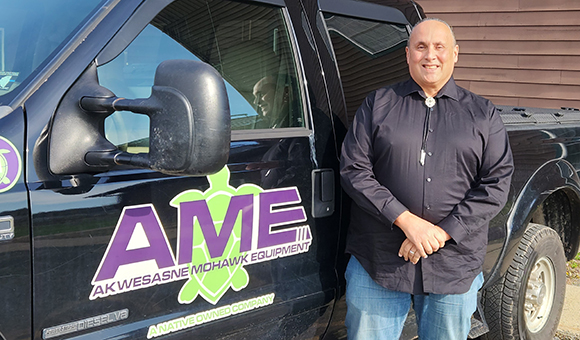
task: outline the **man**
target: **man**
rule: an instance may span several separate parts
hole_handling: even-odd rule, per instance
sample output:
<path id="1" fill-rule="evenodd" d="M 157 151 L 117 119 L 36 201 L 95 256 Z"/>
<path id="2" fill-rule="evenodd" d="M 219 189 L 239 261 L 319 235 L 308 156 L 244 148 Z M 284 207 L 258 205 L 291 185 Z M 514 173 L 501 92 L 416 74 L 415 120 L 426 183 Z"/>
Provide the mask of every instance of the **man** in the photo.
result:
<path id="1" fill-rule="evenodd" d="M 353 201 L 346 251 L 352 255 L 347 268 L 347 312 L 346 323 L 349 339 L 399 339 L 411 302 L 416 314 L 420 340 L 438 339 L 443 340 L 466 339 L 470 329 L 470 318 L 477 306 L 477 292 L 483 284 L 482 265 L 486 252 L 488 223 L 506 203 L 513 166 L 507 135 L 499 115 L 492 103 L 456 85 L 452 77 L 454 66 L 458 59 L 459 48 L 449 24 L 437 19 L 424 19 L 412 30 L 406 51 L 411 79 L 373 92 L 365 100 L 359 109 L 343 144 L 341 163 L 342 185 Z"/>
<path id="2" fill-rule="evenodd" d="M 278 88 L 278 77 L 271 75 L 262 78 L 254 85 L 253 89 L 254 103 L 260 110 L 261 116 L 255 128 L 275 128 L 288 127 L 288 87 L 286 86 Z"/>

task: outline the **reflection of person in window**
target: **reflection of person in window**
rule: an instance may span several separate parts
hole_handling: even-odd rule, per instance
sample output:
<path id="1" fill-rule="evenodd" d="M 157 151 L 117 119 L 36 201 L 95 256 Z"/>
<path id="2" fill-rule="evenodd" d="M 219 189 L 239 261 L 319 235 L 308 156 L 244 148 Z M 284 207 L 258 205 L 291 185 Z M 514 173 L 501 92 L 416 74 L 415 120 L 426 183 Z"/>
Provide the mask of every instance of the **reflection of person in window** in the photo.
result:
<path id="1" fill-rule="evenodd" d="M 256 123 L 255 128 L 273 128 L 288 127 L 288 98 L 289 94 L 287 85 L 282 88 L 278 86 L 277 76 L 271 75 L 262 78 L 253 86 L 254 103 L 259 109 L 260 116 Z"/>

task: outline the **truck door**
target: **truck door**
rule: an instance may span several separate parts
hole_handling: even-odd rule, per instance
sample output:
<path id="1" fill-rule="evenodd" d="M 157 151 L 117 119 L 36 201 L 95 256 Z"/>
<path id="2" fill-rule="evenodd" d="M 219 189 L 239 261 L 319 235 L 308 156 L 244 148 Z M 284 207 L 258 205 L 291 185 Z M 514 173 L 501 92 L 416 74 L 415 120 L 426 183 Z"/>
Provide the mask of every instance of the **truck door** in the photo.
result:
<path id="1" fill-rule="evenodd" d="M 156 67 L 166 59 L 200 60 L 213 66 L 225 80 L 231 115 L 232 139 L 228 164 L 218 173 L 202 177 L 172 176 L 149 170 L 117 166 L 101 173 L 53 174 L 31 196 L 34 243 L 34 324 L 36 338 L 71 336 L 105 339 L 125 336 L 133 338 L 220 338 L 243 339 L 314 337 L 323 334 L 331 314 L 336 285 L 335 263 L 337 236 L 321 219 L 333 216 L 333 194 L 321 182 L 335 183 L 328 171 L 318 169 L 313 122 L 331 132 L 330 121 L 317 117 L 311 108 L 301 60 L 287 12 L 281 1 L 176 0 L 165 7 L 160 1 L 145 1 L 78 79 L 96 72 L 99 85 L 124 98 L 147 98 L 151 93 Z M 103 133 L 118 149 L 134 154 L 149 152 L 150 122 L 146 116 L 118 110 L 106 119 Z M 52 124 L 48 123 L 43 135 L 49 147 L 37 142 L 34 156 L 37 166 L 50 166 Z M 56 107 L 53 119 L 63 111 L 62 103 Z M 68 91 L 79 91 L 80 79 Z"/>

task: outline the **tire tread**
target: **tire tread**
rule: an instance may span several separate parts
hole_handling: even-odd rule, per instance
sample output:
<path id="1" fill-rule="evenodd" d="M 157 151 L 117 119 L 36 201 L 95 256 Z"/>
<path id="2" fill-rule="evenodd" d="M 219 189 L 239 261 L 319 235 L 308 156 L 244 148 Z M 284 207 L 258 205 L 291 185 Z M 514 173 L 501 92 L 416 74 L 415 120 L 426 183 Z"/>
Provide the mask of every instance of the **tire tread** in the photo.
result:
<path id="1" fill-rule="evenodd" d="M 512 262 L 503 278 L 499 280 L 493 285 L 483 290 L 483 305 L 486 318 L 490 331 L 480 338 L 484 340 L 513 340 L 522 339 L 520 333 L 517 319 L 519 304 L 520 289 L 524 283 L 521 282 L 526 278 L 526 268 L 533 255 L 537 245 L 542 239 L 556 237 L 559 241 L 559 235 L 552 229 L 541 224 L 530 223 L 523 236 L 518 246 Z M 557 305 L 552 308 L 562 308 Z"/>

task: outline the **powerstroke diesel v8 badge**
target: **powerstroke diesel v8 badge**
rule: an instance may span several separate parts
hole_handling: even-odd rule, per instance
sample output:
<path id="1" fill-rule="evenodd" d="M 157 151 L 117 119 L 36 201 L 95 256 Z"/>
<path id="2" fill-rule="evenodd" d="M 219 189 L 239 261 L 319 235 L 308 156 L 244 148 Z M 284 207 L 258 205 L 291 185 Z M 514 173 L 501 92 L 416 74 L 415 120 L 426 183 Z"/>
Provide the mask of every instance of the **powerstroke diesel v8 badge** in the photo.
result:
<path id="1" fill-rule="evenodd" d="M 152 204 L 125 207 L 119 219 L 111 240 L 92 281 L 93 288 L 90 296 L 91 300 L 175 281 L 187 279 L 177 297 L 181 304 L 192 303 L 200 295 L 211 304 L 216 304 L 229 288 L 238 291 L 246 287 L 250 278 L 244 266 L 307 252 L 312 241 L 310 227 L 306 225 L 295 226 L 273 231 L 272 227 L 290 226 L 306 221 L 306 215 L 303 207 L 298 205 L 302 200 L 296 187 L 267 190 L 252 184 L 245 184 L 235 188 L 229 185 L 230 171 L 225 167 L 221 171 L 208 177 L 210 187 L 204 192 L 197 190 L 184 191 L 169 203 L 178 210 L 177 252 L 174 256 L 163 227 Z"/>

